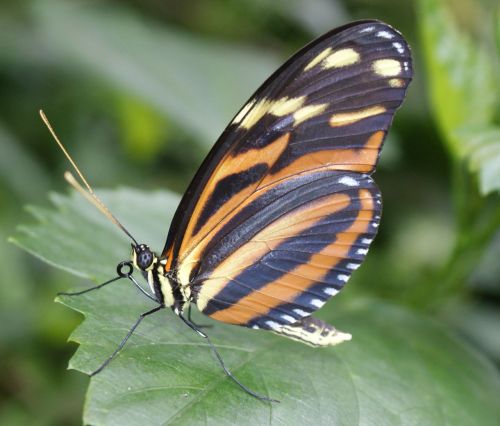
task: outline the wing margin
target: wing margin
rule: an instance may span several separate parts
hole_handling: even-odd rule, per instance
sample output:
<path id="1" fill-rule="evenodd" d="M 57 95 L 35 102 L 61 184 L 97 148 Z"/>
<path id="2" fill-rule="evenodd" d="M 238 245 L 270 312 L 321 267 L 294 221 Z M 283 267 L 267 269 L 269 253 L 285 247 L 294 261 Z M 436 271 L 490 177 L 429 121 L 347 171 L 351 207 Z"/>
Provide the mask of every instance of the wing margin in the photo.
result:
<path id="1" fill-rule="evenodd" d="M 207 218 L 217 214 L 217 208 L 205 209 L 205 214 L 201 215 L 200 199 L 210 182 L 222 183 L 216 172 L 221 165 L 240 157 L 248 169 L 256 164 L 249 161 L 270 145 L 281 140 L 272 156 L 261 156 L 270 159 L 261 170 L 261 180 L 254 176 L 253 183 L 265 181 L 271 185 L 294 174 L 306 171 L 317 163 L 335 169 L 370 174 L 374 171 L 384 139 L 396 109 L 401 103 L 412 75 L 410 50 L 403 37 L 391 27 L 378 21 L 359 21 L 333 30 L 318 38 L 295 54 L 264 83 L 243 107 L 223 133 L 199 169 L 184 196 L 174 217 L 163 253 L 167 260 L 166 269 L 179 270 L 188 253 L 201 244 L 200 252 L 207 250 L 207 237 L 212 234 L 205 229 L 199 236 L 191 230 L 201 231 Z M 233 180 L 224 184 L 251 192 L 259 189 L 258 185 L 252 187 L 237 173 L 232 173 Z M 182 281 L 193 279 L 198 265 L 193 262 L 190 274 L 183 274 Z M 360 61 L 349 64 L 359 52 L 363 55 Z M 334 89 L 316 96 L 325 87 Z M 215 225 L 225 221 L 225 216 L 221 215 Z M 325 68 L 326 60 L 330 65 L 336 61 L 336 66 Z"/>

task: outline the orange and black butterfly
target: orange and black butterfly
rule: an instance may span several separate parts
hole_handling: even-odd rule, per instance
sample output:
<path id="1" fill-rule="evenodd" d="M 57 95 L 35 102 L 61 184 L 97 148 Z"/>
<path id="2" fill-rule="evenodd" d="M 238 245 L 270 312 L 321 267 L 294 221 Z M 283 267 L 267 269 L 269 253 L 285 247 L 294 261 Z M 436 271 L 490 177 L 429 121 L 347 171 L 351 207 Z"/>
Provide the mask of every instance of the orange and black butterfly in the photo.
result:
<path id="1" fill-rule="evenodd" d="M 330 298 L 339 292 L 364 259 L 377 232 L 382 208 L 380 192 L 372 178 L 385 137 L 397 109 L 403 101 L 412 73 L 410 49 L 401 34 L 388 25 L 378 21 L 359 21 L 330 31 L 296 53 L 263 84 L 237 114 L 216 143 L 199 169 L 183 197 L 172 222 L 164 250 L 158 256 L 147 245 L 138 243 L 95 196 L 79 172 L 96 205 L 128 234 L 133 241 L 132 262 L 122 262 L 118 268 L 118 277 L 130 278 L 146 295 L 158 303 L 157 307 L 142 315 L 117 350 L 96 372 L 100 371 L 114 357 L 144 316 L 169 306 L 186 324 L 208 339 L 205 333 L 183 313 L 193 304 L 204 314 L 218 321 L 258 329 L 264 329 L 315 346 L 335 345 L 352 337 L 311 316 Z M 146 276 L 151 292 L 144 291 L 132 274 L 133 266 Z M 225 371 L 250 394 L 264 399 L 240 383 L 229 373 L 216 353 Z"/>

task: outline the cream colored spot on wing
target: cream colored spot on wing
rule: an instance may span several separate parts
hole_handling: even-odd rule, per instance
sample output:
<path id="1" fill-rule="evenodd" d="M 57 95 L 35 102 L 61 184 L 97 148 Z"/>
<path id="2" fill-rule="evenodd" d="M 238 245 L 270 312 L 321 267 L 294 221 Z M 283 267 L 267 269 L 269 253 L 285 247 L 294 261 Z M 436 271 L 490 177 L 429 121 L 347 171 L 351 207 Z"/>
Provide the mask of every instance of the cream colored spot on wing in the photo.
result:
<path id="1" fill-rule="evenodd" d="M 404 81 L 401 79 L 395 78 L 393 78 L 389 80 L 389 84 L 390 86 L 395 88 L 399 88 L 404 86 Z"/>
<path id="2" fill-rule="evenodd" d="M 307 71 L 315 66 L 325 59 L 331 52 L 332 51 L 331 47 L 328 47 L 328 48 L 324 50 L 320 53 L 308 63 L 304 69 L 304 71 Z"/>
<path id="3" fill-rule="evenodd" d="M 264 98 L 257 102 L 253 101 L 249 102 L 240 112 L 233 121 L 233 123 L 239 123 L 242 128 L 249 129 L 253 126 L 267 113 L 277 116 L 283 116 L 292 113 L 301 107 L 305 101 L 306 96 L 299 96 L 301 97 L 292 98 L 284 97 L 275 101 Z"/>
<path id="4" fill-rule="evenodd" d="M 305 100 L 306 96 L 300 96 L 302 97 L 292 98 L 284 97 L 276 101 L 271 105 L 269 109 L 269 113 L 276 116 L 284 116 L 294 112 L 298 110 L 303 104 Z"/>
<path id="5" fill-rule="evenodd" d="M 381 59 L 373 62 L 373 69 L 376 74 L 383 77 L 392 77 L 396 76 L 400 74 L 402 69 L 399 61 L 392 59 Z"/>
<path id="6" fill-rule="evenodd" d="M 233 122 L 231 123 L 235 124 L 239 123 L 245 116 L 255 103 L 255 99 L 254 99 L 250 101 L 240 110 L 240 111 L 233 120 Z"/>
<path id="7" fill-rule="evenodd" d="M 327 69 L 332 68 L 339 68 L 357 63 L 360 59 L 360 54 L 351 48 L 346 48 L 334 52 L 327 57 L 324 61 L 322 66 Z"/>
<path id="8" fill-rule="evenodd" d="M 352 339 L 352 335 L 348 333 L 345 333 L 335 329 L 332 325 L 330 330 L 322 328 L 305 327 L 301 324 L 299 325 L 295 324 L 293 325 L 283 325 L 279 331 L 273 330 L 278 334 L 282 335 L 286 337 L 306 344 L 313 347 L 333 346 Z"/>
<path id="9" fill-rule="evenodd" d="M 329 122 L 332 127 L 339 127 L 349 125 L 357 122 L 363 119 L 384 113 L 386 111 L 385 107 L 380 105 L 376 105 L 365 109 L 344 113 L 333 114 Z"/>
<path id="10" fill-rule="evenodd" d="M 250 106 L 248 114 L 241 119 L 240 126 L 246 129 L 250 129 L 254 125 L 268 112 L 271 105 L 272 105 L 273 101 L 267 100 L 265 97 L 253 105 Z"/>
<path id="11" fill-rule="evenodd" d="M 293 114 L 294 122 L 294 126 L 296 126 L 303 122 L 316 116 L 320 114 L 325 111 L 329 104 L 325 102 L 325 104 L 310 105 L 303 107 L 299 109 Z"/>

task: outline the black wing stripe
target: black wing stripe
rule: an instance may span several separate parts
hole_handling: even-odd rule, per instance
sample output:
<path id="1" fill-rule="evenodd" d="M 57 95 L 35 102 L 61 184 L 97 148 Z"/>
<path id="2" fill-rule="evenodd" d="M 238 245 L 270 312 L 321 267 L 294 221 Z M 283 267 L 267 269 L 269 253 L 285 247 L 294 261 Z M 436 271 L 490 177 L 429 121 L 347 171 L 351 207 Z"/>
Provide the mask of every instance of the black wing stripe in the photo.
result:
<path id="1" fill-rule="evenodd" d="M 202 192 L 222 187 L 215 171 L 229 152 L 234 155 L 262 149 L 287 132 L 291 132 L 287 145 L 277 159 L 267 163 L 269 170 L 260 172 L 266 189 L 277 180 L 285 179 L 294 174 L 304 165 L 304 171 L 314 170 L 313 164 L 315 159 L 310 156 L 301 164 L 299 158 L 324 149 L 319 161 L 326 167 L 335 167 L 340 170 L 370 173 L 374 170 L 385 133 L 389 126 L 395 109 L 401 103 L 412 72 L 410 50 L 401 35 L 385 24 L 375 21 L 352 23 L 327 33 L 297 53 L 269 78 L 242 109 L 225 131 L 203 164 L 182 200 L 173 222 L 163 254 L 168 257 L 167 269 L 186 270 L 178 277 L 182 282 L 204 271 L 197 261 L 210 251 L 208 240 L 213 240 L 215 233 L 203 226 L 218 227 L 230 222 L 230 214 L 218 212 L 222 203 L 215 202 L 216 197 L 205 194 L 201 199 L 204 205 L 203 214 L 196 210 Z M 374 105 L 385 107 L 385 112 L 352 123 L 346 122 L 333 128 L 328 124 L 333 114 L 346 113 Z M 384 132 L 373 146 L 365 147 L 366 141 L 379 131 Z M 231 205 L 231 210 L 243 220 L 239 206 Z M 254 118 L 246 128 L 240 125 L 253 114 Z M 253 164 L 248 163 L 237 172 L 250 169 Z M 324 58 L 311 66 L 312 61 L 322 54 Z M 217 221 L 206 222 L 214 215 L 218 217 Z M 305 145 L 302 140 L 311 141 L 310 146 Z M 188 256 L 196 246 L 196 254 Z M 279 104 L 282 108 L 276 107 L 276 102 L 288 102 Z M 258 188 L 255 184 L 244 189 Z M 274 116 L 271 110 L 283 115 Z M 353 152 L 354 147 L 359 148 L 360 152 Z M 210 237 L 201 241 L 202 235 Z M 262 108 L 255 113 L 258 104 Z M 187 274 L 188 262 L 191 272 Z M 294 165 L 288 171 L 287 165 Z M 269 173 L 277 174 L 270 178 Z M 341 151 L 338 155 L 332 151 Z"/>
<path id="2" fill-rule="evenodd" d="M 245 287 L 228 284 L 219 292 L 203 311 L 207 315 L 212 315 L 217 311 L 226 307 L 218 305 L 214 300 L 223 300 L 227 302 L 231 305 L 235 305 L 243 298 L 255 291 L 262 288 L 272 282 L 279 282 L 280 278 L 287 276 L 294 275 L 292 269 L 299 264 L 310 264 L 311 254 L 307 253 L 298 253 L 294 261 L 289 263 L 289 268 L 286 267 L 286 262 L 273 250 L 265 255 L 251 266 L 247 268 L 234 278 L 234 282 L 239 283 L 246 283 Z M 351 222 L 343 221 L 342 226 L 336 226 L 335 232 L 341 232 L 349 226 L 355 218 L 354 214 Z M 331 244 L 335 240 L 336 236 L 334 232 L 330 231 L 330 236 L 332 239 L 327 243 Z M 287 246 L 287 239 L 278 246 L 278 248 Z M 327 220 L 333 219 L 331 215 Z M 307 229 L 305 236 L 309 230 Z"/>
<path id="3" fill-rule="evenodd" d="M 366 201 L 366 196 L 358 197 L 356 192 L 367 188 L 373 193 L 369 198 L 378 197 L 373 181 L 367 176 L 361 179 L 359 175 L 352 175 L 359 179 L 358 188 L 345 188 L 338 184 L 339 177 L 346 174 L 337 172 L 330 172 L 330 185 L 325 186 L 323 191 L 340 194 L 350 194 L 349 203 L 342 209 L 317 221 L 312 227 L 308 226 L 298 234 L 278 233 L 282 238 L 278 245 L 273 247 L 258 258 L 254 259 L 251 265 L 241 268 L 236 254 L 232 252 L 228 254 L 235 257 L 233 261 L 239 267 L 227 277 L 215 269 L 212 276 L 202 276 L 200 289 L 198 295 L 198 306 L 203 308 L 204 313 L 218 319 L 223 315 L 225 322 L 234 322 L 233 314 L 227 310 L 233 308 L 242 300 L 259 292 L 271 284 L 278 285 L 283 289 L 291 289 L 297 292 L 305 292 L 316 301 L 322 294 L 320 290 L 297 287 L 315 275 L 314 282 L 323 282 L 329 289 L 332 285 L 339 286 L 344 284 L 366 254 L 369 245 L 377 228 L 370 229 L 368 233 L 362 234 L 371 236 L 361 243 L 354 241 L 360 233 L 359 228 L 367 232 L 370 225 L 378 222 L 380 211 L 379 205 L 374 203 L 370 210 L 370 218 L 367 220 L 360 216 L 361 203 Z M 280 297 L 265 293 L 260 306 L 272 308 L 286 300 Z M 313 244 L 309 246 L 310 250 L 294 250 L 297 246 L 300 238 L 307 242 L 312 239 Z M 321 254 L 321 250 L 328 246 L 334 247 L 337 242 L 339 247 L 337 256 L 330 253 Z M 210 294 L 214 288 L 214 282 L 221 282 L 225 282 L 218 294 Z M 330 258 L 328 266 L 318 264 L 318 252 L 323 261 Z M 255 310 L 246 307 L 246 314 L 255 316 Z M 242 239 L 247 242 L 252 240 L 254 234 L 251 233 Z M 299 265 L 307 272 L 296 272 Z M 294 252 L 297 256 L 290 257 L 290 251 Z M 298 279 L 296 284 L 287 280 Z M 350 228 L 355 225 L 358 232 Z M 293 212 L 293 204 L 288 207 Z M 350 249 L 352 254 L 346 256 Z M 216 268 L 222 262 L 217 262 Z M 246 248 L 243 243 L 240 247 Z"/>
<path id="4" fill-rule="evenodd" d="M 337 181 L 344 174 L 336 172 L 325 172 L 296 177 L 291 180 L 285 181 L 265 192 L 253 202 L 248 205 L 224 226 L 218 232 L 207 246 L 201 268 L 204 272 L 199 275 L 200 280 L 207 278 L 213 269 L 259 231 L 278 218 L 293 208 L 297 208 L 304 205 L 321 196 L 334 193 L 336 188 L 340 192 L 341 190 L 354 192 L 355 189 L 342 187 Z"/>
<path id="5" fill-rule="evenodd" d="M 193 230 L 193 234 L 197 233 L 210 216 L 216 212 L 231 198 L 243 189 L 252 184 L 259 182 L 264 174 L 268 169 L 267 163 L 259 163 L 240 172 L 229 175 L 219 181 L 203 207 L 198 220 Z"/>
<path id="6" fill-rule="evenodd" d="M 308 316 L 321 307 L 330 298 L 336 295 L 343 287 L 347 283 L 338 279 L 338 273 L 332 270 L 322 281 L 309 288 L 307 292 L 302 293 L 291 302 L 279 304 L 264 315 L 256 316 L 245 325 L 249 327 L 273 330 L 276 326 L 291 324 L 300 319 Z M 369 244 L 362 244 L 361 241 L 367 238 L 367 234 L 362 234 L 358 239 L 349 252 L 348 258 L 342 261 L 339 265 L 341 269 L 347 272 L 346 275 L 350 275 L 353 271 L 352 267 L 347 266 L 353 263 L 352 258 L 356 256 L 357 249 L 354 246 L 358 247 L 363 246 L 368 250 Z M 363 259 L 359 259 L 356 264 L 358 267 Z"/>

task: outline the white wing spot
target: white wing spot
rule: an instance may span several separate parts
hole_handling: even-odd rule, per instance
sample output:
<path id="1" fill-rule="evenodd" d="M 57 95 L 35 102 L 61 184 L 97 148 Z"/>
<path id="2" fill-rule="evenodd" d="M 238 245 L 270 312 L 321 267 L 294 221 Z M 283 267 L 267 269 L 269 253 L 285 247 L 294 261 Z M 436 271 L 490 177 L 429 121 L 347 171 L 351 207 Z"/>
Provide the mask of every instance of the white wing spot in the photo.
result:
<path id="1" fill-rule="evenodd" d="M 349 176 L 342 176 L 338 181 L 338 183 L 348 186 L 359 186 L 359 182 L 355 179 Z"/>
<path id="2" fill-rule="evenodd" d="M 398 52 L 398 53 L 403 54 L 404 52 L 404 48 L 402 44 L 398 42 L 393 42 L 392 45 Z"/>
<path id="3" fill-rule="evenodd" d="M 256 324 L 255 323 L 252 327 L 252 329 L 260 329 L 260 327 Z"/>
<path id="4" fill-rule="evenodd" d="M 356 253 L 362 255 L 366 255 L 368 253 L 368 249 L 363 248 L 359 248 Z"/>
<path id="5" fill-rule="evenodd" d="M 399 88 L 403 87 L 404 85 L 404 81 L 401 79 L 397 78 L 393 78 L 388 81 L 390 87 Z"/>
<path id="6" fill-rule="evenodd" d="M 248 113 L 255 103 L 255 99 L 249 101 L 240 111 L 234 119 L 232 123 L 235 124 L 240 123 L 241 121 L 246 115 Z"/>
<path id="7" fill-rule="evenodd" d="M 376 74 L 382 77 L 393 77 L 399 75 L 401 72 L 401 64 L 398 60 L 392 59 L 380 59 L 373 62 L 373 69 Z"/>
<path id="8" fill-rule="evenodd" d="M 321 308 L 325 303 L 325 302 L 319 299 L 312 299 L 310 303 L 312 305 L 316 307 Z"/>
<path id="9" fill-rule="evenodd" d="M 333 68 L 341 68 L 350 65 L 352 65 L 360 61 L 360 56 L 358 52 L 351 48 L 341 49 L 342 50 L 335 51 L 325 58 L 322 63 L 322 67 L 326 69 Z"/>
<path id="10" fill-rule="evenodd" d="M 408 62 L 405 61 L 403 64 L 404 70 L 407 71 L 409 70 L 409 66 Z"/>
<path id="11" fill-rule="evenodd" d="M 291 323 L 295 321 L 295 318 L 289 315 L 285 314 L 284 314 L 280 316 L 282 317 L 281 318 L 286 321 Z"/>
<path id="12" fill-rule="evenodd" d="M 383 30 L 384 31 L 380 31 L 376 34 L 377 36 L 378 37 L 387 39 L 391 39 L 395 37 L 394 34 L 391 33 L 387 31 Z"/>
<path id="13" fill-rule="evenodd" d="M 243 110 L 239 113 L 234 121 L 235 123 L 239 122 L 239 127 L 249 129 L 254 125 L 267 113 L 274 102 L 265 98 L 263 98 L 256 102 L 253 101 L 243 108 Z M 239 121 L 236 120 L 239 119 Z"/>
<path id="14" fill-rule="evenodd" d="M 360 33 L 364 33 L 371 32 L 374 30 L 374 27 L 372 26 L 365 28 L 359 31 Z"/>
<path id="15" fill-rule="evenodd" d="M 348 275 L 343 274 L 339 274 L 337 277 L 339 281 L 346 282 L 348 281 L 349 277 Z"/>
<path id="16" fill-rule="evenodd" d="M 303 107 L 295 111 L 293 115 L 294 121 L 294 127 L 305 121 L 315 117 L 319 115 L 326 110 L 329 104 L 325 103 L 326 104 L 308 105 Z"/>
<path id="17" fill-rule="evenodd" d="M 347 126 L 357 122 L 364 119 L 377 115 L 382 114 L 386 112 L 386 108 L 381 105 L 375 105 L 364 109 L 341 113 L 337 113 L 332 115 L 329 121 L 330 126 L 334 127 L 338 127 Z"/>
<path id="18" fill-rule="evenodd" d="M 332 51 L 331 47 L 328 47 L 328 48 L 324 50 L 320 53 L 308 63 L 304 69 L 304 71 L 307 71 L 323 61 L 326 57 L 330 55 Z"/>
<path id="19" fill-rule="evenodd" d="M 294 112 L 298 110 L 303 104 L 305 100 L 305 96 L 300 96 L 302 97 L 292 98 L 284 97 L 272 103 L 269 109 L 269 113 L 276 116 L 282 117 Z"/>
<path id="20" fill-rule="evenodd" d="M 361 241 L 361 243 L 366 244 L 367 244 L 367 245 L 372 243 L 373 239 L 365 238 L 364 237 Z"/>
<path id="21" fill-rule="evenodd" d="M 376 228 L 380 225 L 377 223 L 372 223 L 371 226 L 375 228 Z"/>
<path id="22" fill-rule="evenodd" d="M 332 296 L 336 295 L 339 291 L 336 289 L 332 287 L 328 287 L 323 289 L 324 293 L 326 293 L 328 295 Z"/>
<path id="23" fill-rule="evenodd" d="M 266 321 L 266 325 L 269 327 L 273 330 L 279 330 L 281 327 L 277 322 L 273 321 Z"/>
<path id="24" fill-rule="evenodd" d="M 348 263 L 346 266 L 346 268 L 353 270 L 355 270 L 359 268 L 360 264 L 354 263 Z"/>
<path id="25" fill-rule="evenodd" d="M 309 313 L 300 309 L 296 308 L 298 309 L 294 309 L 293 312 L 302 317 L 305 317 L 309 315 Z"/>

